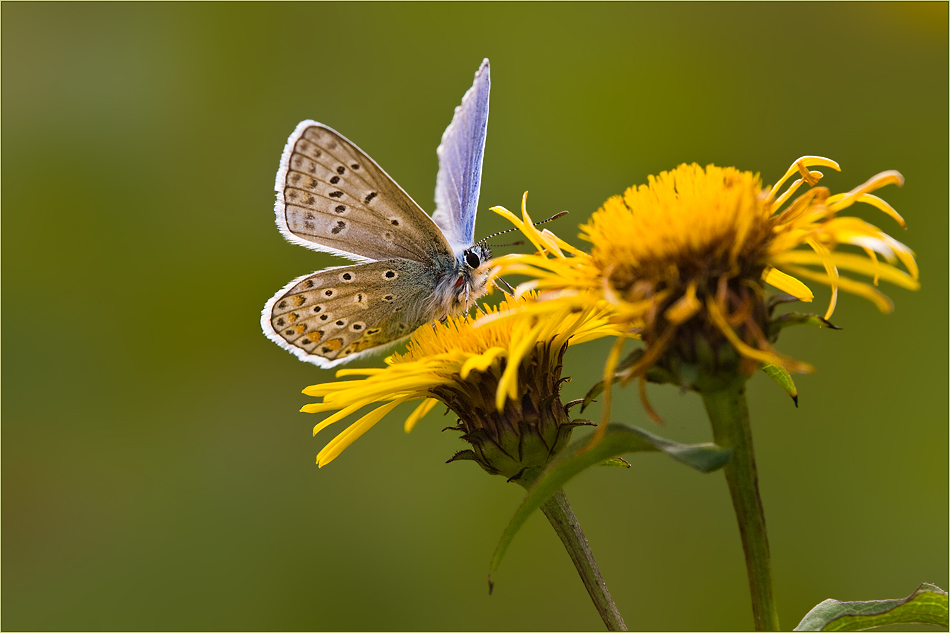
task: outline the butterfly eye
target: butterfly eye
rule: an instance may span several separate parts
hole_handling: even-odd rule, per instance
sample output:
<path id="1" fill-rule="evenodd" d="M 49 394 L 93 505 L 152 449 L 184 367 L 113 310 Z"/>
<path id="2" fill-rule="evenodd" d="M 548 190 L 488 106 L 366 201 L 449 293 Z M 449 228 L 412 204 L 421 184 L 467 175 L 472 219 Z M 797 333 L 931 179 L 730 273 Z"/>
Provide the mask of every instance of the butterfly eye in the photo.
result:
<path id="1" fill-rule="evenodd" d="M 481 263 L 478 256 L 473 252 L 470 251 L 465 253 L 465 257 L 466 261 L 470 267 L 474 268 L 478 268 Z"/>

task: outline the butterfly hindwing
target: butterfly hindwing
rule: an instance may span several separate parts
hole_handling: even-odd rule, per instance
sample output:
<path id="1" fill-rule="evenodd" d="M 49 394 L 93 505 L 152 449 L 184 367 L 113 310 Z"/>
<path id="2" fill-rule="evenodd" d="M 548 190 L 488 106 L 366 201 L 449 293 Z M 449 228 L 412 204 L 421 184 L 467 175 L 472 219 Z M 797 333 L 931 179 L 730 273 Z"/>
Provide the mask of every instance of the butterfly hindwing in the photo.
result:
<path id="1" fill-rule="evenodd" d="M 464 95 L 460 106 L 456 108 L 452 121 L 445 131 L 437 151 L 439 162 L 435 199 L 437 208 L 432 218 L 446 235 L 456 252 L 471 246 L 474 240 L 474 229 L 487 129 L 490 85 L 490 74 L 489 61 L 485 59 L 476 73 L 473 85 Z"/>
<path id="2" fill-rule="evenodd" d="M 430 289 L 436 285 L 433 268 L 411 260 L 394 259 L 327 269 L 295 279 L 267 302 L 262 314 L 262 328 L 269 338 L 301 359 L 325 367 L 330 367 L 367 352 L 377 351 L 403 339 L 430 319 L 432 310 Z"/>
<path id="3" fill-rule="evenodd" d="M 278 225 L 289 240 L 316 250 L 328 252 L 359 261 L 399 258 L 441 263 L 454 258 L 450 246 L 439 229 L 423 210 L 370 158 L 352 143 L 327 126 L 311 121 L 303 121 L 287 141 L 275 185 L 277 192 L 276 212 Z"/>

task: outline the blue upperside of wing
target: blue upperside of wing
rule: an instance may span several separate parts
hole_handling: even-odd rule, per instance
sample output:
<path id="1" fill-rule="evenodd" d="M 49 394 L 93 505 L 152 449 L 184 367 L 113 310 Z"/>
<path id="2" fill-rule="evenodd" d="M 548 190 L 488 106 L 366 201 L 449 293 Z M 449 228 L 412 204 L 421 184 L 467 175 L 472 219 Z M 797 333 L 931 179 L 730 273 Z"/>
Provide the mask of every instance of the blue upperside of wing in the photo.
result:
<path id="1" fill-rule="evenodd" d="M 475 221 L 479 194 L 489 109 L 490 74 L 489 61 L 485 59 L 476 73 L 473 85 L 464 95 L 460 106 L 456 108 L 452 121 L 443 134 L 441 143 L 437 150 L 439 165 L 435 197 L 437 207 L 433 215 L 433 219 L 446 236 L 457 254 L 473 244 Z"/>

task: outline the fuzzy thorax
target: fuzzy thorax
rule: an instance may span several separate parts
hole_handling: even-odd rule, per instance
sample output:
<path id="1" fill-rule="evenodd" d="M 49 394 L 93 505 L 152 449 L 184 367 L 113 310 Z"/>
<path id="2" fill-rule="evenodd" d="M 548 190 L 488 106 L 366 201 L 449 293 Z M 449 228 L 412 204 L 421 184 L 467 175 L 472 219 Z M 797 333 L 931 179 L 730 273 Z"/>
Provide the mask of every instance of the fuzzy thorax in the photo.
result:
<path id="1" fill-rule="evenodd" d="M 466 312 L 473 306 L 475 301 L 488 291 L 488 272 L 489 268 L 486 264 L 491 257 L 490 249 L 481 244 L 477 244 L 462 252 L 456 259 L 454 274 L 443 275 L 429 299 L 428 312 L 437 319 L 454 316 L 462 312 Z"/>

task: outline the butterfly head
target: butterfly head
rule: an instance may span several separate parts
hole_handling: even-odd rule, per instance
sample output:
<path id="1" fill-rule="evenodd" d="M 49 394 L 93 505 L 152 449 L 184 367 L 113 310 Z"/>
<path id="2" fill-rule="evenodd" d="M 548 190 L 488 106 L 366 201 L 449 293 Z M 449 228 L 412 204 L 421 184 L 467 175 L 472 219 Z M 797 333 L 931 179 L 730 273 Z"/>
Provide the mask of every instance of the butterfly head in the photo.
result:
<path id="1" fill-rule="evenodd" d="M 476 270 L 486 262 L 491 259 L 491 252 L 487 244 L 482 242 L 474 245 L 466 249 L 463 253 L 462 258 L 469 269 Z"/>
<path id="2" fill-rule="evenodd" d="M 488 273 L 485 265 L 491 258 L 491 252 L 487 244 L 482 241 L 464 250 L 457 262 L 458 277 L 456 283 L 460 300 L 464 297 L 467 301 L 484 294 L 486 290 Z"/>

